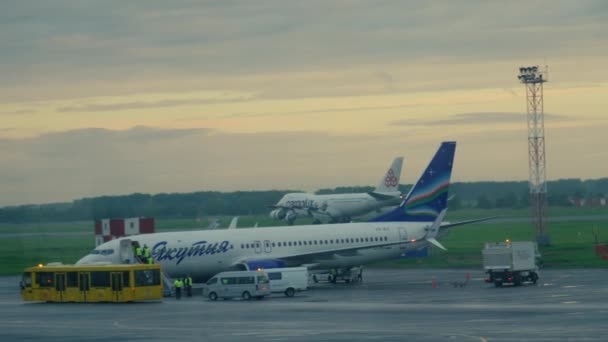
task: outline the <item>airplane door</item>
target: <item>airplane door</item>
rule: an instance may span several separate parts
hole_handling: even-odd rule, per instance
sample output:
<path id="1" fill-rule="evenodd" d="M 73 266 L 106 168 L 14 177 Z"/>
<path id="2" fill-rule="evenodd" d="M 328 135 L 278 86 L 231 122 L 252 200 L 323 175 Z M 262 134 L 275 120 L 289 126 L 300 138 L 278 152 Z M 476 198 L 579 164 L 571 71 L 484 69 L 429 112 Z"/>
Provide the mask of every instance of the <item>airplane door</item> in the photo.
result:
<path id="1" fill-rule="evenodd" d="M 269 240 L 265 240 L 264 243 L 264 249 L 265 253 L 271 253 L 272 249 L 271 244 Z"/>
<path id="2" fill-rule="evenodd" d="M 125 239 L 120 241 L 119 250 L 119 255 L 121 263 L 125 264 L 136 263 L 138 262 L 134 260 L 134 256 L 132 244 L 132 243 L 130 239 Z"/>
<path id="3" fill-rule="evenodd" d="M 115 301 L 121 301 L 122 299 L 123 283 L 123 276 L 122 272 L 113 272 L 111 273 L 110 282 L 112 290 L 112 296 Z"/>
<path id="4" fill-rule="evenodd" d="M 260 252 L 261 254 L 261 245 L 260 241 L 254 241 L 255 249 L 255 253 L 259 254 Z"/>
<path id="5" fill-rule="evenodd" d="M 82 272 L 80 273 L 79 274 L 79 287 L 81 298 L 83 302 L 87 302 L 87 299 L 88 293 L 90 289 L 90 273 L 88 272 Z"/>
<path id="6" fill-rule="evenodd" d="M 64 273 L 56 273 L 55 276 L 55 289 L 57 296 L 57 298 L 59 302 L 63 302 L 66 298 L 65 299 L 66 281 L 66 274 Z"/>
<path id="7" fill-rule="evenodd" d="M 399 232 L 399 237 L 401 242 L 402 241 L 406 242 L 408 241 L 407 230 L 406 232 L 405 228 L 398 228 Z M 405 249 L 407 248 L 405 244 L 401 244 L 403 245 L 400 245 L 400 249 Z"/>

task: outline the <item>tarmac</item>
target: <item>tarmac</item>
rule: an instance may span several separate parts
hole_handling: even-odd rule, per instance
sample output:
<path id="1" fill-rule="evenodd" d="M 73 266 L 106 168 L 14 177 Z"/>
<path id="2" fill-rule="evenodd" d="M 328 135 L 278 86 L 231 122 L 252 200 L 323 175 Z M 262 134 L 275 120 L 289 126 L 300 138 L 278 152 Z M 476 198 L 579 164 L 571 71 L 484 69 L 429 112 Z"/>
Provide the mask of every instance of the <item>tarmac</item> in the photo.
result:
<path id="1" fill-rule="evenodd" d="M 168 298 L 158 302 L 102 304 L 70 303 L 25 303 L 19 298 L 18 277 L 0 277 L 0 341 L 7 341 L 223 341 L 510 341 L 608 341 L 608 269 L 556 270 L 542 270 L 538 284 L 498 288 L 483 282 L 484 274 L 479 270 L 364 269 L 364 283 L 356 284 L 314 284 L 309 290 L 289 299 L 278 293 L 261 301 L 234 300 L 211 302 L 199 295 L 179 300 Z"/>

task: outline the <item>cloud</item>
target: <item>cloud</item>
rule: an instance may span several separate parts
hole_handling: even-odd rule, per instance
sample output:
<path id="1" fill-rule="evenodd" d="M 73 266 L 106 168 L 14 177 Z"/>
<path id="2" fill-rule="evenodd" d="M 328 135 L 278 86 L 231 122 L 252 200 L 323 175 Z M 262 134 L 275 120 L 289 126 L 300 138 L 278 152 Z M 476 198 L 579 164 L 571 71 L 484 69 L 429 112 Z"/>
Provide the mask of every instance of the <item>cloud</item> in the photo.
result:
<path id="1" fill-rule="evenodd" d="M 512 90 L 514 89 L 507 88 L 503 88 L 504 91 L 513 97 L 518 97 L 519 95 L 514 91 Z"/>
<path id="2" fill-rule="evenodd" d="M 457 134 L 456 129 L 442 132 L 435 129 L 417 133 L 415 129 L 403 128 L 398 131 L 369 134 L 334 135 L 321 132 L 283 132 L 248 134 L 230 134 L 205 128 L 167 129 L 137 126 L 127 130 L 114 130 L 93 128 L 51 133 L 28 139 L 0 139 L 0 201 L 0 205 L 64 201 L 91 196 L 134 193 L 187 192 L 203 190 L 222 191 L 280 189 L 290 188 L 312 191 L 320 188 L 353 185 L 374 185 L 394 157 L 402 155 L 406 158 L 402 178 L 404 183 L 414 183 L 443 139 L 458 141 L 457 161 L 453 181 L 493 180 L 527 180 L 528 163 L 527 142 L 524 130 L 486 130 L 465 134 Z M 576 177 L 591 178 L 605 177 L 606 167 L 591 153 L 579 153 L 595 145 L 602 146 L 606 123 L 585 127 L 558 127 L 547 132 L 547 151 L 548 168 L 551 179 Z"/>
<path id="3" fill-rule="evenodd" d="M 366 105 L 355 107 L 330 108 L 324 109 L 297 110 L 289 111 L 283 111 L 275 113 L 240 113 L 230 114 L 225 116 L 226 118 L 237 117 L 257 117 L 274 116 L 297 115 L 303 115 L 325 113 L 346 113 L 351 112 L 370 111 L 374 110 L 378 111 L 400 109 L 421 105 L 416 103 L 411 103 L 413 104 L 409 104 L 386 106 L 368 106 Z"/>
<path id="4" fill-rule="evenodd" d="M 233 76 L 273 74 L 292 71 L 307 72 L 341 70 L 356 66 L 368 66 L 377 71 L 374 79 L 389 91 L 397 81 L 394 70 L 385 70 L 386 65 L 432 64 L 439 69 L 455 64 L 477 65 L 491 61 L 519 61 L 537 57 L 537 51 L 558 58 L 569 56 L 583 63 L 581 55 L 602 58 L 608 50 L 605 32 L 608 28 L 606 6 L 600 2 L 560 0 L 534 3 L 469 1 L 464 3 L 401 1 L 296 2 L 290 1 L 242 2 L 137 2 L 113 12 L 122 2 L 84 3 L 75 6 L 73 1 L 57 0 L 51 5 L 33 5 L 22 2 L 2 3 L 0 12 L 12 15 L 0 15 L 2 50 L 1 83 L 5 86 L 47 84 L 56 86 L 56 80 L 79 85 L 106 78 L 115 82 L 115 88 L 123 88 L 123 81 L 150 78 L 149 82 L 161 82 L 169 77 L 180 79 L 192 78 L 211 79 Z M 410 83 L 424 84 L 427 79 L 407 78 Z"/>
<path id="5" fill-rule="evenodd" d="M 91 128 L 52 133 L 25 139 L 0 139 L 0 186 L 3 190 L 0 196 L 0 205 L 70 200 L 80 197 L 137 192 L 183 192 L 201 190 L 235 190 L 288 188 L 315 189 L 333 184 L 350 184 L 354 183 L 374 184 L 393 156 L 387 149 L 373 155 L 370 142 L 378 140 L 379 136 L 334 136 L 323 133 L 305 132 L 247 134 L 229 134 L 211 131 L 205 128 L 177 129 L 163 129 L 147 127 L 135 127 L 128 130 L 115 130 Z M 358 153 L 366 153 L 372 157 L 363 160 L 357 160 Z M 349 167 L 357 169 L 356 173 L 348 172 Z M 344 162 L 335 163 L 338 158 Z"/>
<path id="6" fill-rule="evenodd" d="M 68 113 L 73 112 L 94 112 L 117 111 L 136 109 L 152 109 L 170 107 L 175 107 L 193 105 L 200 105 L 224 103 L 231 103 L 252 101 L 254 97 L 237 97 L 239 98 L 211 99 L 169 99 L 160 101 L 146 102 L 130 102 L 106 104 L 90 104 L 79 106 L 66 106 L 57 108 L 56 111 Z"/>
<path id="7" fill-rule="evenodd" d="M 464 125 L 481 124 L 521 123 L 526 121 L 526 114 L 524 113 L 496 112 L 478 112 L 474 113 L 464 113 L 452 115 L 451 117 L 445 119 L 429 120 L 424 121 L 418 120 L 402 120 L 390 122 L 390 125 L 400 125 L 409 126 L 413 125 L 436 126 Z M 569 120 L 568 116 L 544 113 L 545 120 L 558 121 Z"/>
<path id="8" fill-rule="evenodd" d="M 20 115 L 33 114 L 38 112 L 36 110 L 26 109 L 22 109 L 24 110 L 5 111 L 0 111 L 0 116 L 5 115 Z"/>

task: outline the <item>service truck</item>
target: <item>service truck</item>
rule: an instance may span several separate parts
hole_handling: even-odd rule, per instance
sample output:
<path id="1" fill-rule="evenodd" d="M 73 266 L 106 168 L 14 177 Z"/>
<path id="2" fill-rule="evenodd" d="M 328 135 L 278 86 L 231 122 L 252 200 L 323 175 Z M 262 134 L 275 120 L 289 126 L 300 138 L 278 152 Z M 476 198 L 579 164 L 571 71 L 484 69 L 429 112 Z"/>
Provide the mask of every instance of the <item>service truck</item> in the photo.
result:
<path id="1" fill-rule="evenodd" d="M 316 283 L 325 279 L 331 283 L 335 283 L 338 281 L 344 281 L 345 283 L 349 283 L 362 282 L 363 272 L 363 265 L 358 267 L 353 267 L 349 269 L 333 269 L 327 270 L 315 271 L 311 273 L 313 282 Z"/>
<path id="2" fill-rule="evenodd" d="M 276 293 L 282 293 L 289 297 L 293 297 L 296 292 L 304 291 L 308 289 L 308 281 L 309 275 L 307 267 L 291 267 L 289 268 L 283 268 L 267 269 L 263 270 L 268 274 L 271 292 Z"/>
<path id="3" fill-rule="evenodd" d="M 485 281 L 489 283 L 494 283 L 495 287 L 500 287 L 504 284 L 510 284 L 518 286 L 525 282 L 537 283 L 538 277 L 538 268 L 537 261 L 540 257 L 536 243 L 529 241 L 506 241 L 508 242 L 486 243 L 482 252 L 484 272 L 488 275 Z"/>

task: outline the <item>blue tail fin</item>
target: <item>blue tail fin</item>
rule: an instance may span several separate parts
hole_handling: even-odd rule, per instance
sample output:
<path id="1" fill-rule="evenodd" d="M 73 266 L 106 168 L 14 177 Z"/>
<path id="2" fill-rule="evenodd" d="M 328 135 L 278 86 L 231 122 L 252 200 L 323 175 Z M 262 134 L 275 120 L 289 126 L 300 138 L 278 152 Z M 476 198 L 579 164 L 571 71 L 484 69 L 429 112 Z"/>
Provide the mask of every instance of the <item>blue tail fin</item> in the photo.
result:
<path id="1" fill-rule="evenodd" d="M 421 222 L 433 222 L 442 211 L 447 208 L 448 191 L 449 187 L 456 144 L 456 142 L 443 142 L 424 172 L 416 184 L 412 188 L 399 207 L 389 212 L 370 220 L 370 222 L 391 222 L 398 221 Z"/>

